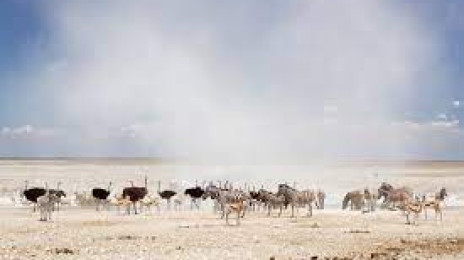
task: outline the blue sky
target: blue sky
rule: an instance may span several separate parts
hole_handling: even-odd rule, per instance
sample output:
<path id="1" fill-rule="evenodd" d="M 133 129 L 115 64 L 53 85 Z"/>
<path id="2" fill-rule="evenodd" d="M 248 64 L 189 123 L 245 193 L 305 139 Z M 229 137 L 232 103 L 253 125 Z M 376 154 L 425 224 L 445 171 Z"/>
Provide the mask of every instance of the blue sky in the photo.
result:
<path id="1" fill-rule="evenodd" d="M 351 2 L 301 1 L 248 1 L 204 1 L 202 5 L 177 1 L 81 1 L 77 2 L 4 0 L 0 5 L 0 156 L 157 156 L 240 161 L 296 161 L 322 158 L 459 159 L 464 158 L 464 17 L 464 3 L 456 1 L 365 1 L 363 5 Z"/>

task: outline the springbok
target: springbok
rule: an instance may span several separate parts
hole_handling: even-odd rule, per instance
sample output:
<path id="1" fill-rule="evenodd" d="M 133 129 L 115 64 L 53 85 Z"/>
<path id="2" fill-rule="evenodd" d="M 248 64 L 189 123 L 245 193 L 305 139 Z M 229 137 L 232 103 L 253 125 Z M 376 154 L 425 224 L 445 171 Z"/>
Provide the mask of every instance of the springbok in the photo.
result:
<path id="1" fill-rule="evenodd" d="M 407 224 L 416 224 L 416 221 L 420 213 L 422 212 L 423 208 L 423 203 L 419 201 L 410 198 L 403 201 L 402 209 L 406 217 Z M 414 214 L 414 217 L 412 223 L 409 217 L 412 214 Z"/>
<path id="2" fill-rule="evenodd" d="M 240 225 L 240 218 L 241 218 L 240 214 L 243 210 L 244 212 L 244 201 L 239 198 L 236 198 L 238 199 L 234 202 L 228 202 L 224 204 L 224 208 L 226 220 L 226 224 L 229 225 L 229 220 L 228 222 L 229 216 L 232 212 L 237 212 L 236 225 Z"/>
<path id="3" fill-rule="evenodd" d="M 116 195 L 116 193 L 114 197 L 110 199 L 109 204 L 117 207 L 118 215 L 120 212 L 120 208 L 121 206 L 125 206 L 126 207 L 126 211 L 129 215 L 130 213 L 130 207 L 131 203 L 130 196 L 123 197 L 122 195 Z"/>
<path id="4" fill-rule="evenodd" d="M 435 213 L 435 218 L 437 221 L 438 217 L 438 213 L 440 217 L 440 221 L 442 221 L 443 215 L 442 211 L 442 207 L 444 203 L 445 198 L 448 196 L 447 192 L 445 188 L 442 188 L 440 191 L 434 194 L 430 194 L 423 197 L 423 203 L 424 209 L 425 219 L 427 219 L 427 208 L 431 208 L 434 209 Z"/>

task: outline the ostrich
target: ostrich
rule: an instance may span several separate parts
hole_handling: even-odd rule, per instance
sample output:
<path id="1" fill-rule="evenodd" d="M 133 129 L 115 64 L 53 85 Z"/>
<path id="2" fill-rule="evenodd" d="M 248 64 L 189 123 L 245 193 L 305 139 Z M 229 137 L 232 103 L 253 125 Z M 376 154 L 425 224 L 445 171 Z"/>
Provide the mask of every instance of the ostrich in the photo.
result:
<path id="1" fill-rule="evenodd" d="M 107 189 L 105 189 L 98 187 L 92 189 L 92 195 L 94 198 L 96 202 L 96 210 L 98 211 L 100 210 L 100 206 L 103 202 L 107 200 L 107 199 L 110 194 L 110 190 L 112 183 L 110 181 Z"/>
<path id="2" fill-rule="evenodd" d="M 197 209 L 200 209 L 199 202 L 198 202 L 205 192 L 203 188 L 197 185 L 195 187 L 186 189 L 184 192 L 184 194 L 190 196 L 191 200 L 191 209 L 193 209 L 193 205 L 195 205 Z"/>
<path id="3" fill-rule="evenodd" d="M 26 199 L 34 204 L 33 211 L 36 212 L 37 200 L 40 197 L 45 195 L 46 191 L 44 188 L 38 187 L 28 188 L 28 182 L 26 179 L 25 184 L 25 188 L 23 192 L 23 194 Z"/>
<path id="4" fill-rule="evenodd" d="M 124 198 L 129 197 L 129 198 L 133 205 L 134 213 L 137 214 L 136 202 L 144 198 L 148 193 L 147 184 L 148 184 L 147 180 L 147 176 L 145 176 L 145 187 L 134 187 L 132 180 L 131 183 L 131 187 L 127 187 L 123 189 L 123 192 L 122 197 Z M 130 214 L 130 207 L 128 207 L 128 214 Z"/>
<path id="5" fill-rule="evenodd" d="M 61 202 L 62 197 L 66 197 L 66 193 L 62 190 L 61 191 L 60 187 L 62 183 L 60 182 L 58 182 L 57 185 L 57 189 L 51 189 L 48 191 L 52 194 L 56 195 L 57 199 L 55 204 L 57 208 L 57 211 L 59 211 L 59 209 Z"/>
<path id="6" fill-rule="evenodd" d="M 177 192 L 171 190 L 167 190 L 161 191 L 161 181 L 158 181 L 158 193 L 163 200 L 164 198 L 167 202 L 167 208 L 170 209 L 171 203 L 171 198 L 177 194 Z"/>

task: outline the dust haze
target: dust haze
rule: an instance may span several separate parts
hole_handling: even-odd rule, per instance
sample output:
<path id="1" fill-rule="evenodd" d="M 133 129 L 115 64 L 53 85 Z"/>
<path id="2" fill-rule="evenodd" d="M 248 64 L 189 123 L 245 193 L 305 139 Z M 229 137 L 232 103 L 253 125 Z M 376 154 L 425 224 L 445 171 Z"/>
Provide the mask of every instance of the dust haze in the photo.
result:
<path id="1" fill-rule="evenodd" d="M 221 3 L 206 1 L 205 5 L 182 3 L 183 8 L 171 1 L 150 2 L 141 0 L 138 5 L 117 1 L 110 4 L 82 2 L 55 2 L 42 9 L 53 35 L 37 62 L 37 78 L 45 90 L 59 97 L 57 121 L 74 132 L 67 137 L 74 146 L 90 155 L 94 151 L 117 156 L 145 155 L 212 163 L 273 163 L 318 162 L 341 158 L 372 158 L 402 155 L 404 130 L 393 123 L 404 116 L 393 108 L 407 105 L 413 98 L 415 84 L 423 67 L 434 63 L 439 52 L 432 36 L 426 34 L 417 19 L 386 1 L 366 2 L 361 6 L 349 1 L 339 2 L 315 1 L 282 3 L 277 11 L 258 2 Z"/>

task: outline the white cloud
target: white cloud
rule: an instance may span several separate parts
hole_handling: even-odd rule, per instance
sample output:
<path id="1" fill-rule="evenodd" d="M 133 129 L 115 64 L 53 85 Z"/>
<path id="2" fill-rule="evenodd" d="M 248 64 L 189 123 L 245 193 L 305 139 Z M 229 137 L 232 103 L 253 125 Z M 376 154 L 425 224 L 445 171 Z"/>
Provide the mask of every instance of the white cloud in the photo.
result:
<path id="1" fill-rule="evenodd" d="M 403 127 L 407 130 L 422 131 L 430 131 L 439 130 L 459 132 L 460 131 L 460 121 L 456 119 L 449 119 L 449 120 L 445 118 L 445 119 L 436 120 L 421 122 L 408 121 L 398 122 L 394 122 L 392 125 L 396 127 Z"/>
<path id="2" fill-rule="evenodd" d="M 454 102 L 452 103 L 454 108 L 459 108 L 460 106 L 460 101 L 458 100 L 454 100 L 456 101 L 452 101 Z"/>
<path id="3" fill-rule="evenodd" d="M 448 118 L 448 117 L 445 113 L 441 113 L 437 115 L 436 118 L 440 120 L 447 120 Z"/>
<path id="4" fill-rule="evenodd" d="M 63 131 L 58 129 L 43 127 L 35 127 L 31 125 L 23 125 L 21 126 L 16 127 L 12 127 L 6 126 L 2 127 L 1 134 L 2 137 L 11 138 L 38 138 L 55 137 L 62 133 L 63 133 Z"/>
<path id="5" fill-rule="evenodd" d="M 2 128 L 2 134 L 3 136 L 14 137 L 18 137 L 29 136 L 34 133 L 35 128 L 30 125 L 22 125 L 24 126 L 14 127 L 10 127 L 6 126 Z"/>
<path id="6" fill-rule="evenodd" d="M 440 127 L 450 129 L 457 129 L 459 126 L 459 120 L 451 120 L 449 121 L 444 120 L 440 121 L 435 121 L 431 122 L 431 126 L 438 127 Z"/>

